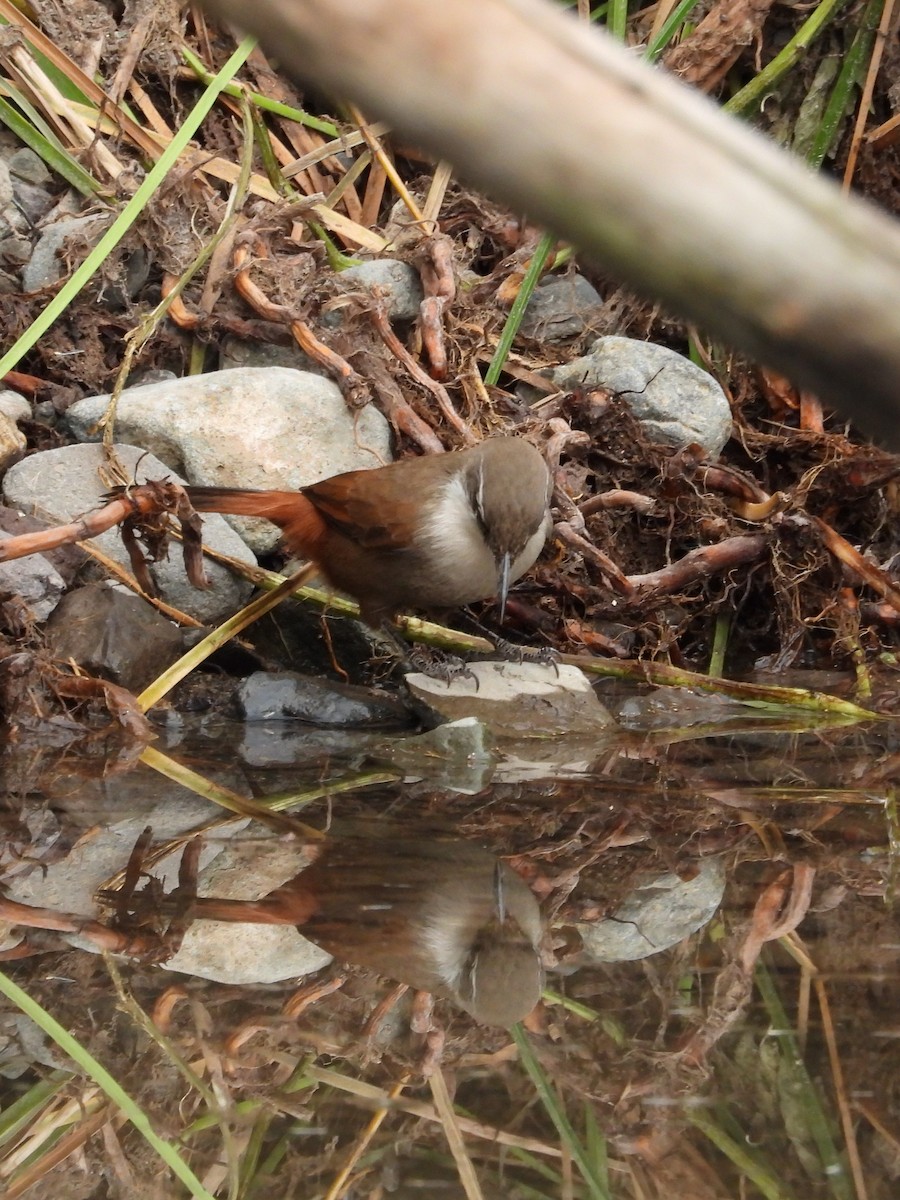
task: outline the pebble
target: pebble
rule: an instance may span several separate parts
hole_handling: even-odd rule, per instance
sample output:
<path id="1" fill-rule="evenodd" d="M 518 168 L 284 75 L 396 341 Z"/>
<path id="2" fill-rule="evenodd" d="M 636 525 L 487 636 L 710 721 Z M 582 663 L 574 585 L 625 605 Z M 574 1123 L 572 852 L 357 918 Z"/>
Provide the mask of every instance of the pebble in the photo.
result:
<path id="1" fill-rule="evenodd" d="M 572 274 L 559 277 L 551 276 L 538 285 L 529 301 L 519 328 L 519 336 L 544 342 L 555 342 L 584 334 L 596 318 L 602 305 L 602 298 L 595 288 L 580 274 Z"/>
<path id="2" fill-rule="evenodd" d="M 390 322 L 407 322 L 416 320 L 424 293 L 418 272 L 407 263 L 397 259 L 382 258 L 368 261 L 341 271 L 334 277 L 334 284 L 339 293 L 362 291 L 377 292 L 379 301 L 383 304 Z M 326 308 L 324 314 L 326 326 L 340 324 L 340 308 L 330 311 Z"/>

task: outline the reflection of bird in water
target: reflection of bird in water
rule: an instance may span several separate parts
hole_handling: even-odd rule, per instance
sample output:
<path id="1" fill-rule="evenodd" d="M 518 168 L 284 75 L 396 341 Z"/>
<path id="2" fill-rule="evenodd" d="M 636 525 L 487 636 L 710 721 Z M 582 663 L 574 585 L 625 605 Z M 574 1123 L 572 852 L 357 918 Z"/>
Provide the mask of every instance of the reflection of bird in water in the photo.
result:
<path id="1" fill-rule="evenodd" d="M 272 924 L 291 924 L 340 961 L 368 967 L 390 978 L 449 999 L 481 1023 L 507 1027 L 528 1014 L 540 998 L 542 971 L 538 947 L 542 934 L 538 903 L 529 888 L 511 868 L 475 843 L 433 834 L 414 836 L 391 822 L 338 821 L 323 841 L 315 844 L 316 859 L 298 875 L 257 901 L 200 897 L 190 903 L 186 918 Z"/>

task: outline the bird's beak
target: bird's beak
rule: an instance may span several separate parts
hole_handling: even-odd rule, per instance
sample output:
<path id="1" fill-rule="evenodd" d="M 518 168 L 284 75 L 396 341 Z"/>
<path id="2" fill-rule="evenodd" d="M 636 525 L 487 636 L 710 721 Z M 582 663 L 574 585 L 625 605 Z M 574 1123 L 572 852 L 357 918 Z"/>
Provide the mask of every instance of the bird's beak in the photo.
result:
<path id="1" fill-rule="evenodd" d="M 501 558 L 499 564 L 499 583 L 498 592 L 500 604 L 500 623 L 504 621 L 506 603 L 510 580 L 509 578 L 511 565 L 509 552 L 506 552 Z"/>

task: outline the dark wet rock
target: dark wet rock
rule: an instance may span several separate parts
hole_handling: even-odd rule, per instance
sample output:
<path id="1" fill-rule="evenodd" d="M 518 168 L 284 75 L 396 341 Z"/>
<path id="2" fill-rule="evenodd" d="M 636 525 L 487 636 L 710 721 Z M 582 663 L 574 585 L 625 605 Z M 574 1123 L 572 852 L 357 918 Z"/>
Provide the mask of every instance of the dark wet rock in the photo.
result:
<path id="1" fill-rule="evenodd" d="M 717 457 L 731 434 L 732 418 L 728 400 L 716 380 L 685 357 L 663 346 L 624 337 L 608 336 L 596 340 L 587 355 L 553 369 L 547 375 L 558 388 L 568 391 L 601 387 L 616 393 L 627 403 L 636 418 L 645 425 L 651 438 L 663 444 L 679 447 L 699 443 L 711 459 Z"/>
<path id="2" fill-rule="evenodd" d="M 117 432 L 122 439 L 149 450 L 193 484 L 201 485 L 296 489 L 342 471 L 379 466 L 391 459 L 389 423 L 371 405 L 353 414 L 334 382 L 307 372 L 275 367 L 238 369 L 191 376 L 123 391 L 117 410 Z M 79 400 L 66 411 L 66 423 L 79 441 L 93 441 L 101 437 L 95 426 L 109 404 L 106 395 Z M 279 539 L 279 531 L 267 521 L 244 518 L 229 519 L 257 552 L 272 548 Z"/>
<path id="3" fill-rule="evenodd" d="M 529 663 L 478 662 L 469 664 L 471 675 L 463 675 L 448 682 L 420 674 L 408 675 L 405 682 L 413 696 L 446 721 L 453 721 L 470 715 L 480 720 L 499 738 L 541 738 L 550 735 L 595 733 L 614 724 L 613 719 L 599 701 L 585 675 L 576 668 L 564 665 L 557 667 Z"/>
<path id="4" fill-rule="evenodd" d="M 238 709 L 246 721 L 297 720 L 313 725 L 339 728 L 386 727 L 410 726 L 414 719 L 409 709 L 397 698 L 372 689 L 315 679 L 292 672 L 257 672 L 242 682 L 236 694 Z"/>
<path id="5" fill-rule="evenodd" d="M 3 495 L 7 504 L 43 518 L 51 523 L 66 523 L 101 506 L 106 486 L 98 473 L 107 463 L 102 447 L 94 444 L 68 446 L 37 453 L 17 463 L 6 472 L 3 481 Z M 252 589 L 251 585 L 236 579 L 233 573 L 213 563 L 205 564 L 213 586 L 207 591 L 200 591 L 189 583 L 184 570 L 180 546 L 173 547 L 167 559 L 151 565 L 150 572 L 168 603 L 206 623 L 215 622 L 231 614 L 245 603 Z M 203 537 L 205 542 L 221 552 L 255 565 L 255 558 L 222 517 L 211 515 L 204 518 Z M 165 464 L 135 446 L 117 445 L 116 452 L 127 470 L 137 473 L 138 480 L 173 478 L 181 482 Z M 114 528 L 92 540 L 103 552 L 130 571 L 130 563 L 118 529 Z"/>
<path id="6" fill-rule="evenodd" d="M 589 330 L 602 304 L 602 299 L 594 287 L 580 274 L 573 274 L 560 277 L 550 277 L 536 288 L 526 308 L 519 332 L 521 336 L 546 342 L 553 342 L 580 335 Z"/>
<path id="7" fill-rule="evenodd" d="M 269 669 L 296 671 L 305 675 L 333 677 L 335 661 L 340 665 L 342 677 L 353 683 L 367 683 L 371 677 L 370 660 L 385 653 L 382 644 L 376 641 L 372 631 L 360 621 L 326 615 L 314 607 L 297 602 L 281 605 L 256 623 L 244 635 L 253 645 Z M 292 568 L 289 564 L 283 569 L 287 572 Z"/>
<path id="8" fill-rule="evenodd" d="M 339 293 L 368 292 L 376 295 L 391 321 L 411 321 L 416 319 L 424 295 L 420 277 L 414 268 L 401 260 L 382 258 L 361 263 L 338 273 L 334 280 Z M 340 303 L 330 309 L 326 308 L 323 314 L 324 322 L 329 327 L 340 323 Z"/>
<path id="9" fill-rule="evenodd" d="M 693 879 L 684 880 L 674 873 L 663 874 L 640 883 L 611 917 L 594 922 L 579 923 L 577 927 L 583 942 L 585 961 L 589 963 L 627 961 L 644 958 L 669 948 L 707 924 L 719 909 L 727 880 L 722 859 L 708 858 L 698 863 L 698 873 Z"/>
<path id="10" fill-rule="evenodd" d="M 46 629 L 48 648 L 55 657 L 66 660 L 72 659 L 89 673 L 115 682 L 133 691 L 140 691 L 184 652 L 182 632 L 140 597 L 103 583 L 94 583 L 69 593 L 56 607 Z"/>

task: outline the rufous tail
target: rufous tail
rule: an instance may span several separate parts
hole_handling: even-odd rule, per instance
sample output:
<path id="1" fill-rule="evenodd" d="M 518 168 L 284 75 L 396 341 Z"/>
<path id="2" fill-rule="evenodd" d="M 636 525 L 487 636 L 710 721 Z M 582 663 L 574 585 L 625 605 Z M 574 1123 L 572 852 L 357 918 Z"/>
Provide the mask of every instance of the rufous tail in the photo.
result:
<path id="1" fill-rule="evenodd" d="M 263 518 L 278 526 L 283 532 L 286 544 L 293 553 L 319 561 L 321 541 L 326 531 L 322 518 L 308 499 L 300 492 L 273 490 L 269 491 L 216 487 L 190 487 L 185 489 L 196 511 Z"/>

